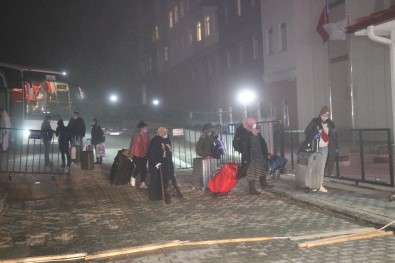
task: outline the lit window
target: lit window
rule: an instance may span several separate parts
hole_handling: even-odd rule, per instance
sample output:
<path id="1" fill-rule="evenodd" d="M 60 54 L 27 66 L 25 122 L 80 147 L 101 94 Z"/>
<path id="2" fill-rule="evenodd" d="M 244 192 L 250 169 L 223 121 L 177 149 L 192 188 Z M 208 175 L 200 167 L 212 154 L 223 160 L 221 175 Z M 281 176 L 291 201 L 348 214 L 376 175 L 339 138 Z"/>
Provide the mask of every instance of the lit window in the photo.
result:
<path id="1" fill-rule="evenodd" d="M 286 27 L 286 23 L 281 23 L 279 29 L 280 33 L 279 31 L 280 39 L 280 51 L 285 51 L 287 48 L 287 36 Z"/>
<path id="2" fill-rule="evenodd" d="M 205 32 L 206 36 L 209 36 L 210 34 L 210 18 L 211 17 L 207 16 L 205 18 Z"/>
<path id="3" fill-rule="evenodd" d="M 164 60 L 167 61 L 169 60 L 169 55 L 168 48 L 166 45 L 164 48 Z"/>
<path id="4" fill-rule="evenodd" d="M 258 36 L 254 36 L 253 39 L 253 57 L 255 60 L 258 59 L 259 53 L 259 41 Z"/>
<path id="5" fill-rule="evenodd" d="M 185 1 L 181 0 L 180 5 L 180 16 L 183 17 L 184 17 L 184 2 Z"/>
<path id="6" fill-rule="evenodd" d="M 169 27 L 172 28 L 174 24 L 173 21 L 173 12 L 171 11 L 169 11 Z"/>
<path id="7" fill-rule="evenodd" d="M 232 66 L 231 53 L 228 49 L 227 51 L 227 67 L 229 70 Z"/>
<path id="8" fill-rule="evenodd" d="M 175 24 L 178 23 L 179 14 L 178 11 L 178 6 L 175 6 L 174 9 L 174 22 Z"/>
<path id="9" fill-rule="evenodd" d="M 237 2 L 237 15 L 240 16 L 242 15 L 241 4 L 241 0 L 236 0 Z"/>
<path id="10" fill-rule="evenodd" d="M 193 42 L 193 35 L 192 30 L 188 30 L 188 46 L 192 46 Z"/>
<path id="11" fill-rule="evenodd" d="M 159 40 L 159 28 L 156 24 L 155 29 L 155 40 Z"/>
<path id="12" fill-rule="evenodd" d="M 244 50 L 243 46 L 239 46 L 239 57 L 240 65 L 244 64 Z"/>
<path id="13" fill-rule="evenodd" d="M 273 53 L 273 29 L 271 28 L 266 30 L 266 55 L 269 55 Z"/>
<path id="14" fill-rule="evenodd" d="M 196 26 L 197 32 L 197 41 L 201 41 L 202 39 L 202 26 L 200 21 L 197 22 L 197 28 Z"/>

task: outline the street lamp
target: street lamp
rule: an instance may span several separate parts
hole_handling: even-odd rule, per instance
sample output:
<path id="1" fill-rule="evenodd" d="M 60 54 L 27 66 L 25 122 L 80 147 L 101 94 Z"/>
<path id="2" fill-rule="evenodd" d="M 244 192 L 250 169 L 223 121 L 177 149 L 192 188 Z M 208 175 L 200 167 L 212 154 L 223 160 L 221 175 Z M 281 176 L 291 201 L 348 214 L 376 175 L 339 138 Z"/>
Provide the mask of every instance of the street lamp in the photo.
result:
<path id="1" fill-rule="evenodd" d="M 249 90 L 243 90 L 238 94 L 238 98 L 239 102 L 243 104 L 244 110 L 243 108 L 244 113 L 244 117 L 247 117 L 248 115 L 248 104 L 249 104 L 255 100 L 256 95 L 253 91 Z"/>
<path id="2" fill-rule="evenodd" d="M 118 96 L 116 94 L 112 94 L 112 96 L 111 94 L 109 98 L 110 102 L 114 103 L 118 102 Z"/>
<path id="3" fill-rule="evenodd" d="M 154 99 L 152 102 L 152 103 L 154 106 L 158 106 L 159 104 L 159 100 L 158 99 Z"/>

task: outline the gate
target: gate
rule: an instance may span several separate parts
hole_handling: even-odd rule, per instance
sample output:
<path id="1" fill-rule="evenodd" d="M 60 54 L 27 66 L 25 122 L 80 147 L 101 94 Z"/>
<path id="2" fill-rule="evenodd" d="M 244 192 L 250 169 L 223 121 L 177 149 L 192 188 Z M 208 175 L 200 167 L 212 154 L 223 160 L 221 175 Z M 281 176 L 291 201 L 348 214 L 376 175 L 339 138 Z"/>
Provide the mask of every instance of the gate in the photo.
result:
<path id="1" fill-rule="evenodd" d="M 21 174 L 50 174 L 55 181 L 55 174 L 70 174 L 70 167 L 62 168 L 60 166 L 62 162 L 56 137 L 54 135 L 49 148 L 49 157 L 52 164 L 45 164 L 45 159 L 44 155 L 45 151 L 41 138 L 41 132 L 37 130 L 7 129 L 0 129 L 0 144 L 5 147 L 0 147 L 0 173 L 8 173 L 10 181 L 11 179 L 11 175 L 16 173 Z M 8 147 L 5 146 L 8 142 Z"/>

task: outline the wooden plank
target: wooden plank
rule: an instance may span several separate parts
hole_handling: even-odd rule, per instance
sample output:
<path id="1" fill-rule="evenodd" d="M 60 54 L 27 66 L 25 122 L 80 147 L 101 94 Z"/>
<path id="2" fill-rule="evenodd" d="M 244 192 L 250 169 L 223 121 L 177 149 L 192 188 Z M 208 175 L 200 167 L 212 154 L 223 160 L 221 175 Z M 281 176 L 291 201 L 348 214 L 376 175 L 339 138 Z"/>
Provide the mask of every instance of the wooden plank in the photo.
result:
<path id="1" fill-rule="evenodd" d="M 307 235 L 299 236 L 289 237 L 290 240 L 295 241 L 310 239 L 322 238 L 327 237 L 337 236 L 341 235 L 354 234 L 366 232 L 375 230 L 375 228 L 359 228 L 357 229 L 353 229 L 338 231 L 325 232 L 316 234 Z"/>
<path id="2" fill-rule="evenodd" d="M 42 262 L 59 261 L 63 261 L 61 262 L 67 261 L 71 261 L 83 259 L 86 257 L 87 253 L 76 253 L 74 254 L 68 254 L 52 256 L 31 257 L 15 259 L 4 260 L 0 260 L 1 263 L 9 263 L 14 262 L 12 263 L 19 262 L 23 263 L 26 262 Z"/>
<path id="3" fill-rule="evenodd" d="M 357 240 L 366 239 L 377 237 L 380 237 L 393 235 L 392 231 L 385 232 L 383 231 L 377 230 L 375 231 L 369 231 L 362 233 L 354 234 L 350 235 L 346 235 L 330 238 L 318 240 L 316 241 L 306 242 L 298 244 L 299 249 L 300 248 L 306 248 L 325 245 L 338 243 Z"/>

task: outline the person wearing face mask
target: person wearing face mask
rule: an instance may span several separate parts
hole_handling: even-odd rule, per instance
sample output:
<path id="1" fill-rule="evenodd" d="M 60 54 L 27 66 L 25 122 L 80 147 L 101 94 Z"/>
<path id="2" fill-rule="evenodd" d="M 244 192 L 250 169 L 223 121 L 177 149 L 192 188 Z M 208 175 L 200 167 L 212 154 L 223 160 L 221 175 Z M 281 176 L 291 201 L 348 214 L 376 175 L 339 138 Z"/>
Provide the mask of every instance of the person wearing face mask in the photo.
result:
<path id="1" fill-rule="evenodd" d="M 268 149 L 265 140 L 256 126 L 257 120 L 253 117 L 248 117 L 242 120 L 242 124 L 237 128 L 236 133 L 237 138 L 239 141 L 239 146 L 238 150 L 242 155 L 240 168 L 237 177 L 239 180 L 246 175 L 249 183 L 249 193 L 252 195 L 256 195 L 260 194 L 255 187 L 255 183 L 258 178 L 262 189 L 267 189 L 273 187 L 266 182 L 267 171 Z"/>
<path id="2" fill-rule="evenodd" d="M 137 125 L 137 129 L 138 129 L 132 138 L 129 149 L 129 154 L 133 157 L 133 161 L 136 166 L 131 177 L 130 185 L 135 188 L 136 184 L 136 180 L 137 176 L 141 173 L 141 179 L 140 188 L 144 189 L 148 188 L 145 182 L 146 178 L 147 168 L 147 158 L 148 146 L 150 139 L 148 133 L 148 126 L 145 122 L 141 121 Z"/>
<path id="3" fill-rule="evenodd" d="M 149 199 L 152 200 L 163 200 L 163 196 L 166 203 L 171 203 L 170 196 L 167 191 L 169 181 L 172 177 L 171 174 L 174 170 L 172 158 L 172 150 L 170 141 L 168 138 L 168 129 L 161 126 L 158 130 L 157 135 L 151 140 L 148 151 L 148 160 L 150 172 Z"/>
<path id="4" fill-rule="evenodd" d="M 336 157 L 337 145 L 337 138 L 335 132 L 335 125 L 330 118 L 330 114 L 329 110 L 327 106 L 323 106 L 320 111 L 318 117 L 312 119 L 306 128 L 305 131 L 306 138 L 299 151 L 316 151 L 317 147 L 314 143 L 318 143 L 318 152 L 321 152 L 323 156 L 322 169 L 323 172 L 322 177 L 325 175 L 329 176 L 332 174 L 333 166 Z M 318 190 L 321 192 L 327 192 L 327 190 L 321 183 L 321 186 Z"/>

